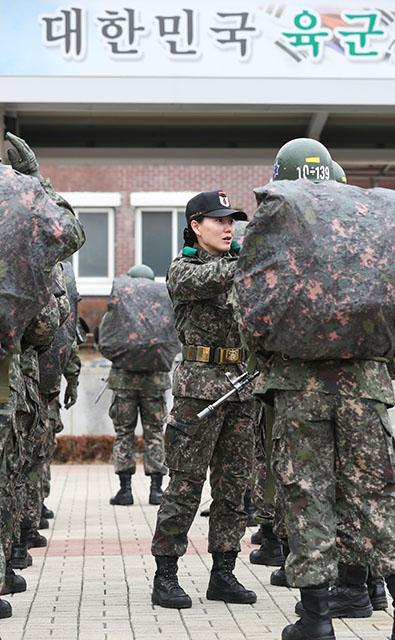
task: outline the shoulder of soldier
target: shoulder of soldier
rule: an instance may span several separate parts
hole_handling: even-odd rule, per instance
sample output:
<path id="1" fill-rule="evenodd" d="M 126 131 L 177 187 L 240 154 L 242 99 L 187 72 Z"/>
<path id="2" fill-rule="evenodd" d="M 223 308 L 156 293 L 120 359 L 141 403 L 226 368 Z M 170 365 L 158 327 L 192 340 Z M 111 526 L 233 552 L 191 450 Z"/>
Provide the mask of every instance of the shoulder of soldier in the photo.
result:
<path id="1" fill-rule="evenodd" d="M 178 266 L 183 263 L 201 263 L 201 258 L 199 255 L 199 250 L 193 247 L 185 246 L 180 252 L 174 259 L 171 264 L 170 268 Z"/>
<path id="2" fill-rule="evenodd" d="M 194 264 L 199 265 L 219 259 L 218 256 L 214 256 L 208 253 L 201 248 L 186 246 L 181 251 L 172 262 L 170 269 L 176 267 L 181 266 L 184 264 Z M 234 257 L 230 254 L 225 254 L 224 257 Z"/>
<path id="3" fill-rule="evenodd" d="M 202 262 L 198 255 L 198 251 L 191 247 L 185 247 L 172 261 L 169 268 L 167 276 L 167 282 L 171 282 L 174 278 L 178 279 L 178 274 L 184 270 L 187 265 L 198 265 Z"/>
<path id="4" fill-rule="evenodd" d="M 44 177 L 40 175 L 38 178 L 38 183 L 53 202 L 59 206 L 70 211 L 74 216 L 74 212 L 70 204 L 59 194 L 55 191 L 49 178 Z"/>

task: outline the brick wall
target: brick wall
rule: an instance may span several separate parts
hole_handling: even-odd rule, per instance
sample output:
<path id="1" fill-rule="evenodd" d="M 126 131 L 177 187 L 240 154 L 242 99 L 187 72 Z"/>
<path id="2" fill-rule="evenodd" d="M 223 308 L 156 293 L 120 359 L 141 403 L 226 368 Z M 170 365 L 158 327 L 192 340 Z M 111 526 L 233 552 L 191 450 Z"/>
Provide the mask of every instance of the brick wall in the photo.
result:
<path id="1" fill-rule="evenodd" d="M 230 166 L 206 165 L 173 165 L 169 164 L 157 165 L 93 165 L 83 164 L 79 165 L 41 164 L 42 174 L 51 178 L 54 188 L 58 191 L 113 191 L 120 192 L 122 196 L 122 206 L 116 211 L 115 248 L 116 261 L 115 266 L 117 274 L 124 272 L 134 261 L 134 230 L 135 220 L 133 208 L 129 204 L 130 192 L 157 191 L 200 191 L 221 188 L 231 195 L 232 206 L 245 209 L 248 214 L 252 215 L 255 205 L 252 189 L 267 182 L 270 176 L 270 168 L 256 165 L 236 165 Z"/>
<path id="2" fill-rule="evenodd" d="M 252 188 L 264 184 L 270 176 L 270 168 L 257 165 L 192 165 L 168 164 L 160 165 L 129 165 L 121 164 L 101 165 L 97 164 L 93 165 L 85 164 L 78 165 L 42 164 L 41 168 L 42 174 L 50 176 L 56 189 L 64 191 L 117 191 L 129 193 L 133 191 L 198 191 L 222 188 L 231 194 L 234 206 L 248 207 L 252 212 L 254 205 L 254 200 L 252 196 Z"/>
<path id="3" fill-rule="evenodd" d="M 219 165 L 143 164 L 139 165 L 113 164 L 58 164 L 42 163 L 40 167 L 42 174 L 50 178 L 56 191 L 68 191 L 121 192 L 122 203 L 115 213 L 115 271 L 117 275 L 126 271 L 134 262 L 134 248 L 135 216 L 129 200 L 131 192 L 158 191 L 185 191 L 196 192 L 220 188 L 225 190 L 231 197 L 232 206 L 244 209 L 250 217 L 256 208 L 252 188 L 263 185 L 270 179 L 271 167 L 255 165 Z M 99 323 L 106 306 L 106 297 L 85 297 L 79 306 L 80 314 L 84 316 L 92 329 Z"/>
<path id="4" fill-rule="evenodd" d="M 135 215 L 129 199 L 131 192 L 157 191 L 185 191 L 196 192 L 220 188 L 225 190 L 231 197 L 232 206 L 244 209 L 250 217 L 256 208 L 252 189 L 269 181 L 272 167 L 255 165 L 152 164 L 131 165 L 121 164 L 57 164 L 41 163 L 42 174 L 51 178 L 54 188 L 58 191 L 68 191 L 121 192 L 122 204 L 116 211 L 115 228 L 115 271 L 117 275 L 126 271 L 134 261 L 134 241 Z M 84 297 L 80 307 L 80 314 L 85 316 L 92 329 L 98 324 L 106 306 L 106 297 Z M 368 180 L 349 180 L 364 187 L 372 186 Z M 381 186 L 395 187 L 394 185 L 385 183 Z"/>

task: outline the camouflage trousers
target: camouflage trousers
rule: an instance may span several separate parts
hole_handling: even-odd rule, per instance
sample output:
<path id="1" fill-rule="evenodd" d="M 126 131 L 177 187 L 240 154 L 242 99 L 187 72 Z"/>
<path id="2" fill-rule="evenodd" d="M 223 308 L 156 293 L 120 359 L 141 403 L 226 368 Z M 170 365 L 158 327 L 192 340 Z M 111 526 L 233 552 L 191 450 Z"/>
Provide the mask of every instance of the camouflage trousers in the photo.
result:
<path id="1" fill-rule="evenodd" d="M 144 470 L 146 475 L 157 473 L 165 475 L 167 471 L 164 461 L 164 451 L 163 428 L 167 411 L 163 393 L 153 396 L 147 396 L 137 390 L 116 390 L 113 394 L 112 404 L 109 411 L 109 415 L 113 422 L 116 436 L 113 448 L 113 462 L 116 473 L 129 470 L 134 474 L 136 470 L 136 453 L 134 441 L 135 432 L 139 411 L 143 428 L 144 448 Z"/>
<path id="2" fill-rule="evenodd" d="M 17 394 L 11 390 L 9 403 L 0 404 L 0 536 L 1 542 L 0 565 L 0 586 L 4 579 L 2 571 L 5 560 L 10 558 L 12 543 L 19 526 L 19 513 L 17 495 L 21 480 L 21 475 L 23 460 L 23 452 L 22 441 L 16 425 Z"/>
<path id="3" fill-rule="evenodd" d="M 61 432 L 63 430 L 64 426 L 61 419 L 60 411 L 61 405 L 58 399 L 58 395 L 56 397 L 50 400 L 48 404 L 48 439 L 43 458 L 44 458 L 41 470 L 41 487 L 42 501 L 49 496 L 51 487 L 51 464 L 56 447 L 56 434 Z"/>
<path id="4" fill-rule="evenodd" d="M 359 564 L 370 564 L 375 574 L 389 575 L 395 572 L 395 457 L 392 430 L 386 406 L 374 401 L 356 397 L 292 391 L 277 391 L 275 397 L 275 419 L 273 431 L 273 470 L 278 481 L 277 487 L 284 510 L 284 518 L 290 550 L 286 565 L 287 578 L 292 586 L 301 587 L 336 581 L 338 557 L 337 542 L 342 545 L 341 560 L 345 559 L 346 548 L 353 542 L 359 546 Z M 341 538 L 337 536 L 339 521 L 347 534 Z M 355 561 L 356 550 L 352 556 Z"/>
<path id="5" fill-rule="evenodd" d="M 272 410 L 257 401 L 257 418 L 255 422 L 255 439 L 253 473 L 253 500 L 255 507 L 255 517 L 258 524 L 274 519 L 274 483 L 271 471 L 271 449 L 272 427 Z"/>
<path id="6" fill-rule="evenodd" d="M 240 550 L 240 541 L 245 532 L 246 522 L 243 499 L 246 488 L 250 486 L 254 439 L 254 402 L 228 402 L 219 407 L 215 413 L 201 422 L 195 416 L 210 403 L 206 400 L 176 397 L 168 422 L 165 439 L 166 461 L 170 471 L 170 480 L 158 511 L 156 529 L 152 544 L 152 555 L 182 556 L 187 550 L 187 535 L 199 506 L 203 486 L 209 467 L 212 501 L 210 508 L 208 549 L 210 553 Z"/>
<path id="7" fill-rule="evenodd" d="M 29 399 L 30 413 L 21 416 L 21 423 L 24 434 L 24 441 L 27 443 L 25 461 L 23 472 L 25 481 L 21 491 L 20 501 L 23 505 L 22 512 L 22 520 L 21 525 L 22 529 L 38 528 L 41 516 L 42 498 L 42 471 L 45 461 L 49 438 L 48 421 L 48 407 L 44 397 L 39 397 L 39 405 L 31 396 Z"/>

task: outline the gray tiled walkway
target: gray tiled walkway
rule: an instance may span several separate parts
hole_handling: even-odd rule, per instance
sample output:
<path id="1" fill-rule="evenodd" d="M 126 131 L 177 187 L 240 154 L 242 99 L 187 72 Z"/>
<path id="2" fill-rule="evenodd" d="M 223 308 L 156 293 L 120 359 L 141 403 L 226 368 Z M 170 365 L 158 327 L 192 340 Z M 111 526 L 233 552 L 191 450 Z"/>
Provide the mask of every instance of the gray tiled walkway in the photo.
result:
<path id="1" fill-rule="evenodd" d="M 24 572 L 29 587 L 26 593 L 9 598 L 13 606 L 13 618 L 0 621 L 1 640 L 129 640 L 280 640 L 282 626 L 295 619 L 293 611 L 298 591 L 269 586 L 270 568 L 248 564 L 250 530 L 245 538 L 237 570 L 239 579 L 258 593 L 258 602 L 252 606 L 229 605 L 206 601 L 205 596 L 210 560 L 206 550 L 207 520 L 198 516 L 191 531 L 189 551 L 180 564 L 180 580 L 192 596 L 194 608 L 181 612 L 153 607 L 150 600 L 154 563 L 150 553 L 150 541 L 155 523 L 156 508 L 147 505 L 148 483 L 140 468 L 134 482 L 135 506 L 112 508 L 107 501 L 115 491 L 116 481 L 110 465 L 53 467 L 53 490 L 48 503 L 57 513 L 48 533 L 49 545 L 46 549 L 32 550 L 35 565 Z M 384 640 L 389 634 L 393 622 L 388 612 L 380 612 L 365 620 L 335 621 L 338 640 Z"/>

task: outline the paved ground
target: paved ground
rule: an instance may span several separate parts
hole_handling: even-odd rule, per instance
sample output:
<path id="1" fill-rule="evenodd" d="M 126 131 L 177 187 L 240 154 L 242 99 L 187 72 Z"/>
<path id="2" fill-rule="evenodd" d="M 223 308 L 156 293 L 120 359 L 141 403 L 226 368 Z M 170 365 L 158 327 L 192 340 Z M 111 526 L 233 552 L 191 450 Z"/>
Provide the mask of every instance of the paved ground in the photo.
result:
<path id="1" fill-rule="evenodd" d="M 46 549 L 34 550 L 34 566 L 23 572 L 29 587 L 26 593 L 9 598 L 13 606 L 13 618 L 0 621 L 1 640 L 130 640 L 280 640 L 282 626 L 295 619 L 293 611 L 298 591 L 269 586 L 270 569 L 248 564 L 250 530 L 245 538 L 237 569 L 239 579 L 258 593 L 258 602 L 252 606 L 229 605 L 207 601 L 205 597 L 210 561 L 206 548 L 207 520 L 198 516 L 191 531 L 189 552 L 180 563 L 180 580 L 193 599 L 193 608 L 181 612 L 152 607 L 150 599 L 154 563 L 150 553 L 150 542 L 155 522 L 156 508 L 147 505 L 148 483 L 140 470 L 134 481 L 135 505 L 131 507 L 110 507 L 108 500 L 115 490 L 116 483 L 111 466 L 56 466 L 53 470 L 53 491 L 47 504 L 57 512 L 48 532 L 49 545 Z M 335 621 L 338 640 L 383 640 L 389 636 L 393 620 L 387 612 L 378 612 L 368 620 Z"/>

